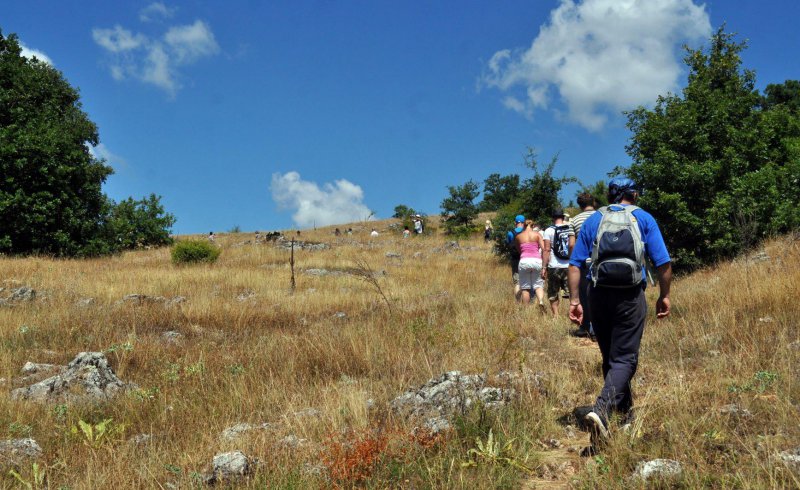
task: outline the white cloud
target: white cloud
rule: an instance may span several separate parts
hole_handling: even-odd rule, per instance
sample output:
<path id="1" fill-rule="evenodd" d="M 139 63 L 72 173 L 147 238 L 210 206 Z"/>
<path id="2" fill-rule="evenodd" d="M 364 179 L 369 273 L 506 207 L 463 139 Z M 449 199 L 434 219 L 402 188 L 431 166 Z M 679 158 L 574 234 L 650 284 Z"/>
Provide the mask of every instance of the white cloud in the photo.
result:
<path id="1" fill-rule="evenodd" d="M 139 14 L 139 20 L 143 22 L 150 22 L 172 18 L 177 10 L 177 7 L 169 7 L 161 2 L 154 2 L 141 10 Z"/>
<path id="2" fill-rule="evenodd" d="M 363 220 L 371 215 L 369 208 L 363 204 L 363 192 L 360 186 L 343 179 L 337 180 L 332 184 L 327 182 L 320 188 L 317 183 L 303 180 L 298 172 L 291 171 L 284 174 L 277 173 L 273 174 L 270 187 L 273 200 L 282 208 L 295 210 L 291 218 L 299 227 L 324 226 Z"/>
<path id="3" fill-rule="evenodd" d="M 204 22 L 197 19 L 193 25 L 179 26 L 170 28 L 164 37 L 166 43 L 175 55 L 176 62 L 182 64 L 191 63 L 204 56 L 211 56 L 219 52 L 219 47 L 211 30 Z"/>
<path id="4" fill-rule="evenodd" d="M 34 57 L 43 62 L 52 66 L 54 65 L 51 59 L 42 51 L 30 48 L 20 41 L 21 55 L 26 58 L 33 59 Z"/>
<path id="5" fill-rule="evenodd" d="M 541 27 L 529 49 L 513 52 L 507 48 L 496 52 L 487 64 L 487 70 L 481 78 L 482 85 L 496 88 L 505 93 L 524 88 L 524 108 L 520 97 L 508 96 L 502 101 L 505 106 L 528 117 L 532 116 L 534 109 L 548 108 L 548 95 L 556 92 L 566 106 L 568 119 L 591 130 L 599 130 L 607 121 L 609 112 L 616 114 L 639 105 L 654 102 L 658 95 L 677 90 L 681 67 L 676 47 L 680 44 L 708 37 L 711 31 L 710 21 L 704 5 L 695 5 L 692 0 L 563 0 L 551 13 L 549 22 Z"/>
<path id="6" fill-rule="evenodd" d="M 135 34 L 117 24 L 113 29 L 100 29 L 96 28 L 92 30 L 92 35 L 95 42 L 102 47 L 113 53 L 119 53 L 134 50 L 143 46 L 147 41 L 146 36 L 139 34 Z"/>
<path id="7" fill-rule="evenodd" d="M 113 153 L 102 143 L 100 143 L 96 146 L 92 146 L 87 143 L 86 145 L 90 153 L 94 158 L 104 160 L 109 165 L 117 169 L 127 166 L 127 161 L 122 157 Z"/>
<path id="8" fill-rule="evenodd" d="M 177 67 L 190 65 L 205 57 L 216 55 L 220 49 L 210 28 L 205 22 L 197 20 L 192 24 L 169 27 L 162 38 L 151 38 L 139 33 L 134 33 L 118 25 L 110 29 L 95 28 L 92 32 L 94 41 L 108 52 L 111 58 L 108 66 L 113 80 L 122 81 L 130 78 L 154 85 L 173 97 L 181 87 L 179 80 L 181 74 Z"/>

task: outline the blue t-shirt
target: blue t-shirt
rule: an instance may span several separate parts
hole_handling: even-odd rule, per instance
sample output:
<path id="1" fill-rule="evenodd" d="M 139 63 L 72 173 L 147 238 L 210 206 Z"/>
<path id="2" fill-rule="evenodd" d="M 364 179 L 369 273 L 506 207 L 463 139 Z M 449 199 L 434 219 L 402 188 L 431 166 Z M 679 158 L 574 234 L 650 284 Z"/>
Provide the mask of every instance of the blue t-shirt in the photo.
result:
<path id="1" fill-rule="evenodd" d="M 645 247 L 645 252 L 655 267 L 659 267 L 671 261 L 659 227 L 652 215 L 641 209 L 635 209 L 633 215 L 637 221 Z M 598 212 L 588 217 L 582 226 L 570 258 L 569 264 L 580 268 L 591 255 L 594 240 L 603 214 Z M 613 204 L 609 208 L 616 209 L 627 205 Z M 645 281 L 645 272 L 643 271 L 643 281 Z"/>
<path id="2" fill-rule="evenodd" d="M 517 234 L 521 233 L 524 229 L 523 227 L 516 227 L 513 231 L 509 231 L 507 234 L 507 243 L 511 244 L 514 240 Z"/>

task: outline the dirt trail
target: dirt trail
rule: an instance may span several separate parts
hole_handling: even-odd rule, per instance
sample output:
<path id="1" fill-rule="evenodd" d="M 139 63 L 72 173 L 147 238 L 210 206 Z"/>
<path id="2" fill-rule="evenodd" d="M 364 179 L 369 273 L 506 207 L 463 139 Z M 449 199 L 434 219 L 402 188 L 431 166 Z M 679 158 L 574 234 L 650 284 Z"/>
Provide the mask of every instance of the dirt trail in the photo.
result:
<path id="1" fill-rule="evenodd" d="M 542 458 L 542 463 L 536 475 L 527 480 L 521 487 L 526 490 L 543 489 L 553 489 L 558 490 L 571 488 L 572 479 L 574 475 L 580 471 L 587 462 L 587 458 L 581 456 L 581 451 L 590 445 L 590 438 L 588 433 L 576 428 L 572 430 L 568 430 L 563 437 L 542 442 L 543 451 L 539 454 Z M 597 344 L 588 338 L 570 338 L 569 346 L 577 350 L 586 351 L 590 350 L 597 351 Z"/>

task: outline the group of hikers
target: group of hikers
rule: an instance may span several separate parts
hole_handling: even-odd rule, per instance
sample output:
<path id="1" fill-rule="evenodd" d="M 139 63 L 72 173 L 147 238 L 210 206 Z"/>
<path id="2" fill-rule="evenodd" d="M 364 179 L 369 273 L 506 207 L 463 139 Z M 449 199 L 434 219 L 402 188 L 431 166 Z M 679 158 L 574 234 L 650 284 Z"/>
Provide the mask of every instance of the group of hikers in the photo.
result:
<path id="1" fill-rule="evenodd" d="M 660 294 L 656 304 L 656 317 L 660 319 L 670 315 L 671 260 L 658 225 L 653 216 L 635 205 L 640 193 L 636 183 L 627 178 L 614 178 L 609 182 L 607 194 L 609 205 L 596 210 L 595 198 L 585 192 L 577 198 L 581 213 L 568 221 L 563 209 L 554 209 L 552 213 L 553 223 L 543 231 L 532 221 L 521 215 L 516 216 L 515 228 L 506 236 L 515 253 L 512 257 L 512 273 L 515 294 L 521 303 L 528 304 L 534 295 L 544 311 L 544 281 L 552 315 L 558 315 L 561 295 L 569 298 L 569 319 L 579 326 L 574 335 L 589 336 L 597 342 L 601 353 L 604 384 L 593 405 L 575 408 L 575 416 L 590 429 L 593 451 L 609 439 L 611 423 L 615 420 L 624 426 L 631 421 L 633 402 L 630 383 L 637 369 L 639 351 L 647 310 L 645 295 L 648 273 L 647 260 L 657 270 Z"/>

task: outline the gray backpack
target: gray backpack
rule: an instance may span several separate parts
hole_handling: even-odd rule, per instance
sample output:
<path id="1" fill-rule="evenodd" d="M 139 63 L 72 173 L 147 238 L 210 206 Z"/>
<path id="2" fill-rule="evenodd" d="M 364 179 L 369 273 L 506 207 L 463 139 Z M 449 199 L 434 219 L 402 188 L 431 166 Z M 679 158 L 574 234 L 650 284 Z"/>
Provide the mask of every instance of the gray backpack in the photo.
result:
<path id="1" fill-rule="evenodd" d="M 594 241 L 592 252 L 591 273 L 592 282 L 595 287 L 628 288 L 642 284 L 643 272 L 646 268 L 645 247 L 638 224 L 632 212 L 640 208 L 630 205 L 618 210 L 611 209 L 607 206 L 598 210 L 602 215 Z"/>

